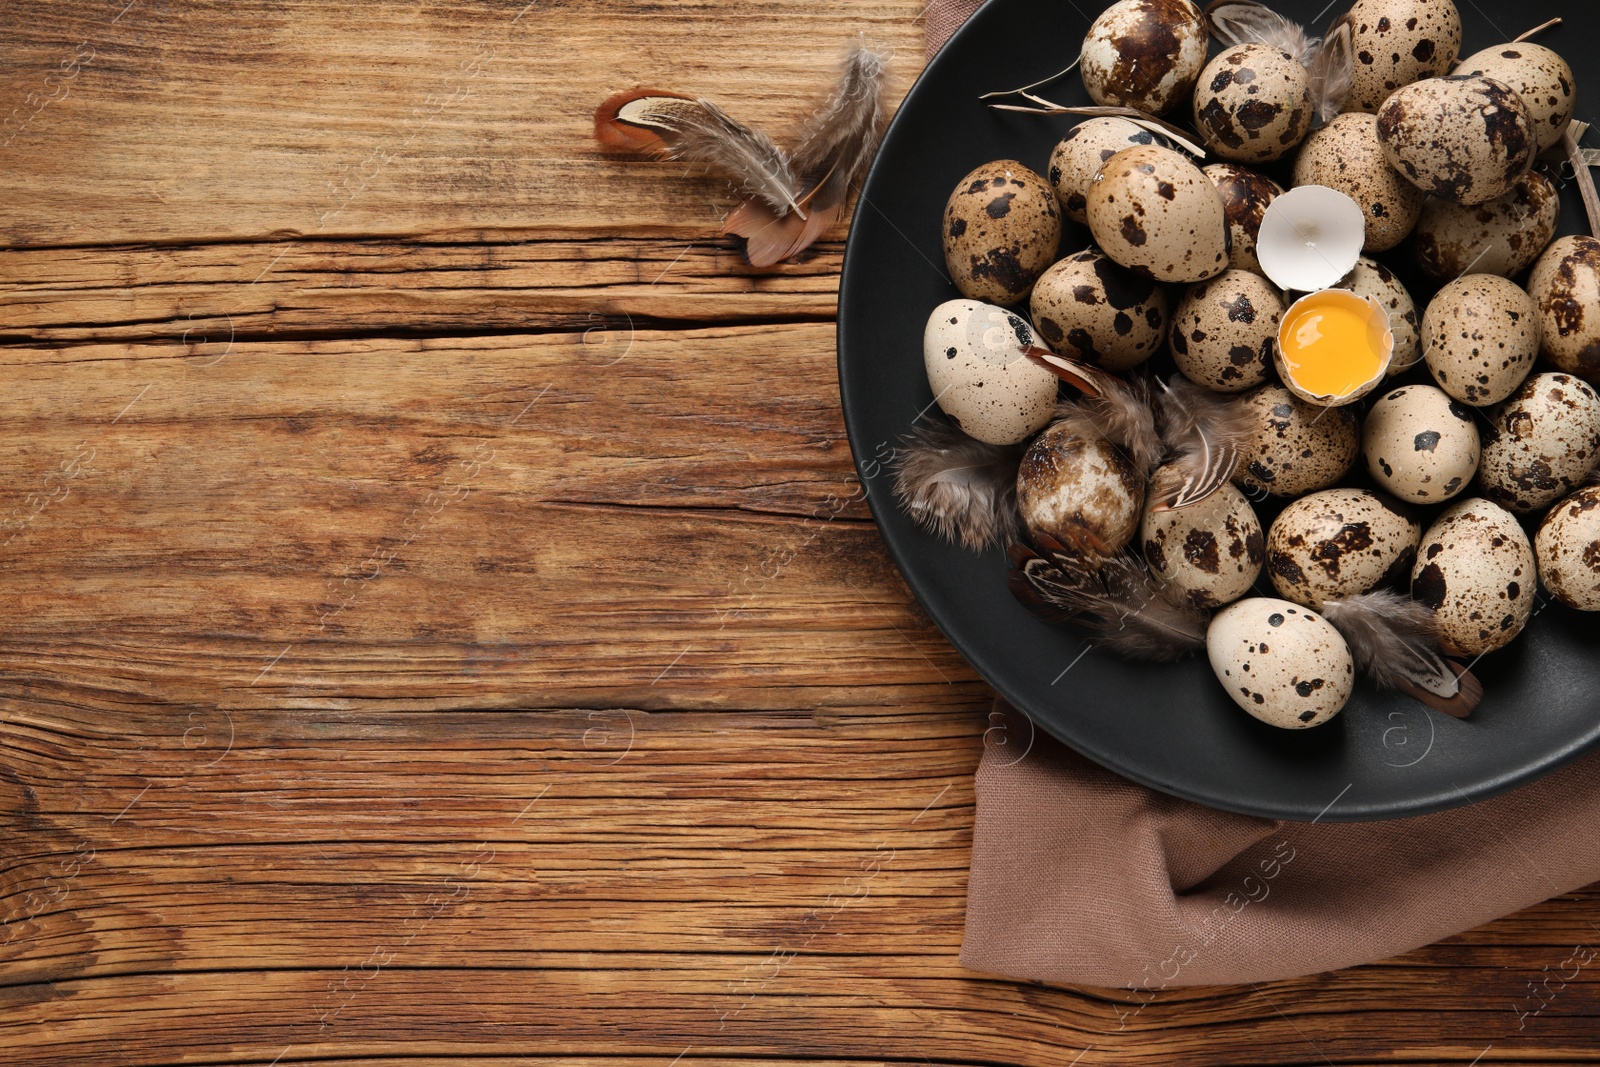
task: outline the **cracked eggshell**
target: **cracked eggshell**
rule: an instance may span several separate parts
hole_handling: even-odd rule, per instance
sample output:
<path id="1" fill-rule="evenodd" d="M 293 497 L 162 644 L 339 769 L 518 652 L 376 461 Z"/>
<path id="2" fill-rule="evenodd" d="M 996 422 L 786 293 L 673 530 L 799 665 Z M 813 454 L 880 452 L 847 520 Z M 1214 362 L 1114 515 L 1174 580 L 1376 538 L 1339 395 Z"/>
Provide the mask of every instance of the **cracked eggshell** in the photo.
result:
<path id="1" fill-rule="evenodd" d="M 1344 113 L 1311 134 L 1302 145 L 1293 168 L 1293 185 L 1322 185 L 1346 194 L 1361 208 L 1365 222 L 1364 250 L 1369 253 L 1383 252 L 1398 246 L 1411 232 L 1423 207 L 1423 194 L 1392 167 L 1379 142 L 1376 117 L 1362 113 Z"/>
<path id="2" fill-rule="evenodd" d="M 1193 98 L 1194 125 L 1210 152 L 1221 159 L 1245 163 L 1261 163 L 1278 160 L 1299 145 L 1309 131 L 1313 115 L 1308 68 L 1280 47 L 1247 42 L 1224 50 L 1202 70 Z"/>
<path id="3" fill-rule="evenodd" d="M 1242 451 L 1234 481 L 1245 488 L 1282 497 L 1292 497 L 1333 485 L 1348 472 L 1356 460 L 1360 446 L 1359 420 L 1351 407 L 1323 408 L 1307 404 L 1279 385 L 1268 384 L 1241 398 L 1255 416 L 1258 429 Z"/>
<path id="4" fill-rule="evenodd" d="M 1448 508 L 1423 535 L 1412 577 L 1412 597 L 1434 612 L 1443 651 L 1452 656 L 1476 656 L 1503 647 L 1519 634 L 1532 613 L 1537 575 L 1532 545 L 1514 516 L 1489 500 L 1471 497 Z"/>
<path id="5" fill-rule="evenodd" d="M 1549 179 L 1537 171 L 1529 171 L 1504 195 L 1475 206 L 1463 206 L 1435 197 L 1427 197 L 1411 239 L 1412 254 L 1421 271 L 1438 281 L 1456 279 L 1470 272 L 1512 277 L 1527 269 L 1550 243 L 1559 222 L 1560 194 Z"/>
<path id="6" fill-rule="evenodd" d="M 1482 495 L 1517 515 L 1527 515 L 1546 507 L 1578 486 L 1600 458 L 1600 394 L 1584 380 L 1562 373 L 1542 373 L 1531 378 L 1503 404 L 1489 412 L 1491 427 L 1484 434 L 1479 476 Z"/>
<path id="7" fill-rule="evenodd" d="M 1161 349 L 1169 320 L 1171 301 L 1166 290 L 1149 279 L 1123 268 L 1094 248 L 1058 260 L 1038 279 L 1030 299 L 1030 310 L 1039 332 L 1055 353 L 1120 373 L 1139 365 Z"/>
<path id="8" fill-rule="evenodd" d="M 1126 118 L 1114 117 L 1098 117 L 1084 120 L 1067 132 L 1053 150 L 1047 169 L 1047 176 L 1055 192 L 1059 205 L 1067 217 L 1080 224 L 1086 224 L 1087 191 L 1095 176 L 1112 156 L 1126 148 L 1160 143 L 1154 134 Z"/>
<path id="9" fill-rule="evenodd" d="M 1593 384 L 1600 383 L 1600 240 L 1586 235 L 1560 237 L 1540 257 L 1529 278 L 1528 289 L 1538 306 L 1544 355 L 1556 369 L 1582 377 Z"/>
<path id="10" fill-rule="evenodd" d="M 1173 316 L 1169 345 L 1178 368 L 1189 380 L 1221 394 L 1241 392 L 1266 382 L 1275 358 L 1279 327 L 1285 308 L 1281 293 L 1262 276 L 1243 270 L 1230 270 L 1215 279 L 1193 285 L 1185 292 Z"/>
<path id="11" fill-rule="evenodd" d="M 1171 109 L 1190 93 L 1206 60 L 1210 36 L 1204 14 L 1191 0 L 1120 0 L 1103 11 L 1091 25 L 1081 48 L 1080 71 L 1085 88 L 1095 104 L 1131 107 L 1157 116 Z"/>
<path id="12" fill-rule="evenodd" d="M 1462 61 L 1453 73 L 1463 75 L 1479 75 L 1494 79 L 1508 86 L 1521 97 L 1534 122 L 1540 151 L 1549 149 L 1559 142 L 1573 114 L 1576 101 L 1575 81 L 1571 68 L 1561 56 L 1549 48 L 1529 42 L 1520 42 L 1485 49 Z"/>
<path id="13" fill-rule="evenodd" d="M 1039 275 L 1056 259 L 1061 233 L 1061 218 L 1054 191 L 1044 178 L 1015 160 L 1000 160 L 982 165 L 966 175 L 948 198 L 944 216 L 943 247 L 951 278 L 963 296 L 1005 306 L 1025 299 Z"/>
<path id="14" fill-rule="evenodd" d="M 1400 500 L 1426 504 L 1438 503 L 1457 495 L 1469 485 L 1479 465 L 1481 450 L 1480 437 L 1474 413 L 1439 389 L 1428 385 L 1410 385 L 1391 390 L 1374 403 L 1364 422 L 1362 448 L 1369 472 L 1382 488 Z"/>
<path id="15" fill-rule="evenodd" d="M 1197 504 L 1171 511 L 1145 511 L 1139 536 L 1151 572 L 1178 590 L 1197 608 L 1215 608 L 1248 594 L 1260 572 L 1263 561 L 1263 530 L 1249 500 L 1233 485 L 1228 485 Z"/>
<path id="16" fill-rule="evenodd" d="M 1248 598 L 1226 607 L 1211 620 L 1206 637 L 1207 654 L 1216 677 L 1239 706 L 1264 723 L 1286 729 L 1304 729 L 1325 723 L 1344 707 L 1354 688 L 1354 664 L 1347 642 L 1333 625 L 1309 608 L 1274 598 Z"/>
<path id="17" fill-rule="evenodd" d="M 1452 397 L 1470 405 L 1481 406 L 1499 403 L 1514 392 L 1527 378 L 1540 350 L 1541 334 L 1538 307 L 1530 294 L 1508 279 L 1494 275 L 1478 274 L 1465 276 L 1444 286 L 1429 304 L 1423 319 L 1424 358 L 1435 381 Z"/>
<path id="18" fill-rule="evenodd" d="M 1556 503 L 1541 524 L 1533 541 L 1539 576 L 1551 594 L 1563 603 L 1577 610 L 1592 611 L 1600 610 L 1600 487 L 1587 487 Z"/>
<path id="19" fill-rule="evenodd" d="M 994 445 L 1016 444 L 1049 423 L 1058 395 L 1058 378 L 1023 355 L 1023 348 L 1034 343 L 1032 330 L 1023 318 L 1007 310 L 974 300 L 958 299 L 945 302 L 934 309 L 925 326 L 923 352 L 928 382 L 940 407 L 964 433 L 978 440 Z"/>
<path id="20" fill-rule="evenodd" d="M 1418 80 L 1446 73 L 1456 61 L 1462 42 L 1462 24 L 1453 0 L 1358 0 L 1348 14 L 1352 32 L 1351 51 L 1354 58 L 1351 90 L 1344 107 L 1349 111 L 1375 112 L 1396 89 Z"/>
<path id="21" fill-rule="evenodd" d="M 1419 317 L 1413 300 L 1407 289 L 1387 267 L 1368 257 L 1362 257 L 1353 271 L 1334 286 L 1374 300 L 1387 312 L 1394 341 L 1393 355 L 1386 375 L 1392 378 L 1421 360 L 1422 350 L 1419 332 Z"/>
<path id="22" fill-rule="evenodd" d="M 1028 447 L 1020 463 L 1017 481 L 1018 506 L 1026 528 L 1035 541 L 1041 533 L 1088 557 L 1113 555 L 1127 546 L 1139 528 L 1144 502 L 1144 478 L 1124 453 L 1102 437 L 1078 433 L 1070 424 L 1058 422 L 1046 428 Z"/>
<path id="23" fill-rule="evenodd" d="M 1377 115 L 1377 135 L 1389 164 L 1425 193 L 1463 205 L 1477 205 L 1507 194 L 1532 165 L 1539 148 L 1531 116 L 1521 98 L 1503 83 L 1485 77 L 1467 75 L 1432 78 L 1398 89 L 1382 106 Z"/>
<path id="24" fill-rule="evenodd" d="M 1231 247 L 1228 266 L 1264 275 L 1256 251 L 1257 238 L 1266 209 L 1273 199 L 1285 191 L 1276 182 L 1254 170 L 1231 163 L 1215 163 L 1202 168 L 1204 173 L 1215 185 L 1222 201 Z"/>
<path id="25" fill-rule="evenodd" d="M 1189 159 L 1174 150 L 1156 146 L 1138 146 L 1115 154 L 1096 177 L 1088 192 L 1087 221 L 1097 245 L 1116 262 L 1160 282 L 1195 282 L 1216 276 L 1227 269 L 1229 233 L 1221 198 L 1212 182 Z"/>
<path id="26" fill-rule="evenodd" d="M 1409 579 L 1422 531 L 1421 522 L 1403 513 L 1390 499 L 1365 489 L 1335 488 L 1306 495 L 1288 504 L 1273 522 L 1266 539 L 1267 571 L 1278 594 L 1303 605 L 1319 609 L 1325 601 L 1367 593 L 1394 580 Z"/>

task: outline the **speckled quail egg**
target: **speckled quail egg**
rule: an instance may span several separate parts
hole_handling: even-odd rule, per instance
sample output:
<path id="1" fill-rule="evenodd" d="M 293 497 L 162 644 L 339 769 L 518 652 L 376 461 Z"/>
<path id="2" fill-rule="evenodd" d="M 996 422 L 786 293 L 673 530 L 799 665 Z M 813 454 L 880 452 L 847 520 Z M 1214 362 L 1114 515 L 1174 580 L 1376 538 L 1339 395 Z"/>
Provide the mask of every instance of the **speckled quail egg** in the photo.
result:
<path id="1" fill-rule="evenodd" d="M 1087 557 L 1110 556 L 1126 547 L 1138 530 L 1143 511 L 1145 479 L 1123 452 L 1101 437 L 1078 432 L 1069 422 L 1057 422 L 1046 428 L 1028 447 L 1020 464 L 1017 481 L 1018 506 L 1027 531 L 1036 540 L 1042 534 Z"/>
<path id="2" fill-rule="evenodd" d="M 1562 57 L 1550 49 L 1530 42 L 1521 42 L 1485 49 L 1462 61 L 1453 73 L 1464 75 L 1482 75 L 1506 84 L 1521 97 L 1534 121 L 1540 150 L 1551 148 L 1560 140 L 1573 114 L 1576 101 L 1575 81 L 1570 67 Z"/>
<path id="3" fill-rule="evenodd" d="M 1212 182 L 1188 158 L 1169 148 L 1141 145 L 1115 154 L 1105 165 L 1090 187 L 1086 212 L 1089 228 L 1101 250 L 1120 264 L 1162 282 L 1195 282 L 1215 276 L 1227 268 L 1229 233 L 1221 198 Z"/>
<path id="4" fill-rule="evenodd" d="M 1540 323 L 1533 297 L 1513 282 L 1500 276 L 1475 274 L 1457 279 L 1443 287 L 1428 306 L 1423 318 L 1424 358 L 1433 377 L 1444 390 L 1456 399 L 1475 406 L 1498 403 L 1517 389 L 1529 374 L 1540 348 Z"/>
<path id="5" fill-rule="evenodd" d="M 1476 205 L 1507 194 L 1532 165 L 1539 148 L 1531 117 L 1520 97 L 1503 83 L 1480 76 L 1448 76 L 1420 81 L 1397 90 L 1380 108 L 1377 118 L 1378 139 L 1390 164 L 1425 193 L 1463 205 Z"/>
<path id="6" fill-rule="evenodd" d="M 1600 611 L 1600 487 L 1587 487 L 1558 502 L 1545 517 L 1536 534 L 1534 544 L 1539 576 L 1552 595 L 1568 606 L 1581 611 Z"/>
<path id="7" fill-rule="evenodd" d="M 1455 504 L 1442 513 L 1422 537 L 1412 577 L 1412 597 L 1434 612 L 1442 649 L 1449 655 L 1475 656 L 1503 647 L 1518 635 L 1529 619 L 1534 604 L 1537 573 L 1531 544 L 1514 516 L 1489 500 L 1474 497 Z"/>
<path id="8" fill-rule="evenodd" d="M 1324 408 L 1305 403 L 1281 386 L 1268 384 L 1239 399 L 1256 415 L 1258 428 L 1251 442 L 1243 449 L 1234 480 L 1244 488 L 1288 498 L 1333 485 L 1348 472 L 1356 460 L 1360 447 L 1359 421 L 1350 407 Z"/>
<path id="9" fill-rule="evenodd" d="M 1038 277 L 1056 258 L 1061 234 L 1061 215 L 1052 189 L 1045 179 L 1015 160 L 1002 160 L 982 165 L 965 176 L 946 202 L 943 242 L 945 257 L 951 278 L 963 296 L 1002 305 L 1012 305 L 1025 298 Z"/>
<path id="10" fill-rule="evenodd" d="M 1114 372 L 1130 370 L 1161 349 L 1170 315 L 1170 298 L 1166 290 L 1149 279 L 1123 268 L 1095 249 L 1089 249 L 1060 259 L 1039 278 L 1030 299 L 1031 313 L 1041 335 L 1057 354 L 1090 363 Z"/>
<path id="11" fill-rule="evenodd" d="M 1362 435 L 1362 449 L 1369 472 L 1382 488 L 1401 500 L 1427 504 L 1442 502 L 1460 493 L 1471 481 L 1479 465 L 1481 450 L 1480 435 L 1473 412 L 1439 389 L 1424 385 L 1410 385 L 1391 390 L 1374 403 L 1366 418 Z"/>
<path id="12" fill-rule="evenodd" d="M 1544 373 L 1532 377 L 1503 404 L 1489 412 L 1491 427 L 1484 433 L 1479 475 L 1481 494 L 1515 514 L 1531 514 L 1573 491 L 1600 459 L 1600 395 L 1584 380 L 1562 373 Z"/>
<path id="13" fill-rule="evenodd" d="M 1548 178 L 1536 171 L 1528 171 L 1505 195 L 1475 206 L 1465 206 L 1428 196 L 1410 242 L 1414 258 L 1423 272 L 1437 280 L 1452 280 L 1470 272 L 1511 277 L 1527 269 L 1550 243 L 1560 216 L 1559 192 Z"/>
<path id="14" fill-rule="evenodd" d="M 1025 356 L 1022 349 L 1034 343 L 1032 330 L 1023 318 L 1007 310 L 974 300 L 958 299 L 945 302 L 934 309 L 925 325 L 923 353 L 929 384 L 941 409 L 968 435 L 988 444 L 1016 444 L 1046 425 L 1053 414 L 1060 380 Z"/>
<path id="15" fill-rule="evenodd" d="M 1288 504 L 1271 525 L 1267 538 L 1267 572 L 1280 596 L 1317 609 L 1326 601 L 1367 593 L 1386 583 L 1409 578 L 1422 531 L 1421 522 L 1401 512 L 1393 501 L 1367 489 L 1337 488 L 1309 494 Z"/>
<path id="16" fill-rule="evenodd" d="M 1354 688 L 1354 664 L 1347 642 L 1334 626 L 1311 609 L 1284 600 L 1257 597 L 1238 601 L 1219 612 L 1210 622 L 1205 643 L 1212 670 L 1234 701 L 1252 716 L 1272 726 L 1288 729 L 1310 728 L 1328 721 L 1344 707 Z"/>
<path id="17" fill-rule="evenodd" d="M 1273 365 L 1280 322 L 1286 309 L 1280 292 L 1262 276 L 1244 270 L 1230 270 L 1214 279 L 1188 287 L 1173 316 L 1169 343 L 1176 364 L 1185 377 L 1218 393 L 1242 392 L 1266 381 Z"/>
<path id="18" fill-rule="evenodd" d="M 1203 69 L 1194 93 L 1193 106 L 1195 127 L 1211 153 L 1222 159 L 1246 163 L 1261 163 L 1279 159 L 1299 145 L 1309 131 L 1313 114 L 1308 69 L 1290 53 L 1266 44 L 1248 43 L 1225 49 Z"/>
<path id="19" fill-rule="evenodd" d="M 1354 270 L 1334 286 L 1374 300 L 1387 312 L 1394 341 L 1393 356 L 1386 375 L 1393 377 L 1417 363 L 1423 357 L 1419 329 L 1419 317 L 1410 293 L 1395 275 L 1384 265 L 1368 257 L 1362 257 Z"/>
<path id="20" fill-rule="evenodd" d="M 1585 234 L 1557 238 L 1538 260 L 1529 278 L 1528 289 L 1539 309 L 1543 352 L 1551 364 L 1558 369 L 1584 378 L 1591 383 L 1600 383 L 1600 241 Z"/>
<path id="21" fill-rule="evenodd" d="M 1095 104 L 1132 107 L 1159 116 L 1188 96 L 1206 60 L 1210 35 L 1204 14 L 1189 0 L 1119 0 L 1101 13 L 1092 24 L 1082 44 L 1080 67 L 1083 84 Z"/>
<path id="22" fill-rule="evenodd" d="M 1362 113 L 1345 113 L 1314 132 L 1304 141 L 1294 163 L 1293 185 L 1322 185 L 1346 194 L 1362 208 L 1366 225 L 1365 252 L 1374 253 L 1395 248 L 1410 233 L 1422 210 L 1423 194 L 1394 169 L 1378 142 L 1376 117 Z"/>
<path id="23" fill-rule="evenodd" d="M 1229 603 L 1248 593 L 1260 572 L 1263 560 L 1263 537 L 1261 525 L 1248 499 L 1235 486 L 1227 485 L 1202 501 L 1181 509 L 1145 512 L 1139 536 L 1150 571 L 1182 593 L 1195 607 L 1214 608 Z"/>
<path id="24" fill-rule="evenodd" d="M 1218 163 L 1205 166 L 1202 171 L 1214 183 L 1222 200 L 1230 237 L 1229 267 L 1263 273 L 1256 251 L 1256 244 L 1262 220 L 1267 207 L 1275 197 L 1283 193 L 1282 187 L 1263 174 L 1233 163 Z"/>
<path id="25" fill-rule="evenodd" d="M 1462 40 L 1462 23 L 1452 0 L 1358 0 L 1348 15 L 1352 32 L 1351 49 L 1354 59 L 1351 90 L 1344 106 L 1350 111 L 1376 112 L 1393 91 L 1414 81 L 1448 72 L 1458 56 Z"/>
<path id="26" fill-rule="evenodd" d="M 1053 150 L 1047 169 L 1047 175 L 1065 216 L 1081 224 L 1086 223 L 1086 195 L 1091 182 L 1106 162 L 1119 151 L 1133 146 L 1158 144 L 1158 140 L 1150 131 L 1123 117 L 1098 117 L 1085 120 L 1067 132 Z"/>

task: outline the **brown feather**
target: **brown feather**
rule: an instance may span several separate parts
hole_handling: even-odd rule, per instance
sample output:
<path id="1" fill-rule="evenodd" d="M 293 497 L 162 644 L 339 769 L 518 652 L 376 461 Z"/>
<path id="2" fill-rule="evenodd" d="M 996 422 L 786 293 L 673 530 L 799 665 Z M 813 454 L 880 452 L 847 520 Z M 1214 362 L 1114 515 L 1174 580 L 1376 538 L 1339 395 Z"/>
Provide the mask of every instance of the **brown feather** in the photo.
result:
<path id="1" fill-rule="evenodd" d="M 1325 124 L 1341 113 L 1353 83 L 1354 61 L 1351 25 L 1347 16 L 1333 26 L 1317 48 L 1307 65 L 1314 113 L 1319 122 Z"/>
<path id="2" fill-rule="evenodd" d="M 1177 375 L 1163 385 L 1160 399 L 1161 431 L 1170 453 L 1169 461 L 1156 473 L 1149 498 L 1152 511 L 1175 510 L 1202 502 L 1229 482 L 1246 447 L 1258 429 L 1254 412 L 1236 399 L 1217 395 Z"/>
<path id="3" fill-rule="evenodd" d="M 1247 43 L 1260 43 L 1279 48 L 1305 64 L 1309 64 L 1316 42 L 1314 38 L 1308 38 L 1304 28 L 1263 4 L 1248 0 L 1215 0 L 1205 9 L 1212 33 L 1227 47 Z"/>
<path id="4" fill-rule="evenodd" d="M 1166 447 L 1157 429 L 1149 381 L 1140 377 L 1129 382 L 1117 379 L 1101 384 L 1103 391 L 1079 400 L 1064 400 L 1058 403 L 1053 421 L 1070 421 L 1092 435 L 1102 437 L 1117 447 L 1134 465 L 1142 476 L 1148 478 L 1160 463 Z"/>
<path id="5" fill-rule="evenodd" d="M 1015 488 L 1020 449 L 1015 446 L 999 446 L 982 443 L 943 423 L 927 421 L 918 424 L 903 440 L 890 464 L 895 473 L 894 490 L 897 499 L 918 525 L 948 541 L 976 551 L 1009 542 L 1016 536 L 1018 517 Z"/>
<path id="6" fill-rule="evenodd" d="M 1397 688 L 1407 682 L 1448 701 L 1462 692 L 1456 675 L 1440 652 L 1434 615 L 1425 605 L 1391 590 L 1378 591 L 1327 601 L 1321 607 L 1321 614 L 1344 636 L 1357 668 L 1380 688 Z"/>
<path id="7" fill-rule="evenodd" d="M 1013 545 L 1008 553 L 1013 565 L 1007 582 L 1018 599 L 1048 621 L 1070 623 L 1095 644 L 1131 660 L 1172 661 L 1193 653 L 1204 645 L 1210 613 L 1167 596 L 1139 558 L 1125 553 L 1102 559 L 1086 559 L 1067 553 L 1051 553 L 1050 559 L 1023 545 Z"/>

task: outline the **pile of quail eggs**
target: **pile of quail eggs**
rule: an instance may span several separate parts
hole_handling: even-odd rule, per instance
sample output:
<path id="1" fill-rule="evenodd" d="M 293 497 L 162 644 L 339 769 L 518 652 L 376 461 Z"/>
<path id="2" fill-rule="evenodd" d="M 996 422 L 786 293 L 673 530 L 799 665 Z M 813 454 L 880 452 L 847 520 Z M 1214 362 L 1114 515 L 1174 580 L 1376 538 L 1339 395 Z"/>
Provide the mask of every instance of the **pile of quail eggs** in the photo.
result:
<path id="1" fill-rule="evenodd" d="M 941 225 L 949 274 L 962 295 L 932 311 L 923 340 L 928 380 L 942 410 L 969 437 L 1022 451 L 1018 504 L 1025 534 L 1094 545 L 1106 553 L 1137 552 L 1171 595 L 1214 610 L 1206 647 L 1218 677 L 1244 711 L 1274 725 L 1297 729 L 1325 722 L 1341 709 L 1353 685 L 1349 648 L 1317 611 L 1327 601 L 1390 587 L 1433 610 L 1442 650 L 1464 664 L 1510 643 L 1530 620 L 1540 580 L 1551 597 L 1579 611 L 1600 610 L 1600 488 L 1589 485 L 1600 443 L 1600 239 L 1555 235 L 1559 211 L 1556 157 L 1577 99 L 1571 68 L 1552 49 L 1524 41 L 1490 47 L 1461 59 L 1462 24 L 1452 0 L 1358 0 L 1347 14 L 1354 74 L 1342 114 L 1317 120 L 1303 60 L 1279 48 L 1249 42 L 1208 57 L 1208 18 L 1191 0 L 1119 0 L 1094 21 L 1082 48 L 1080 75 L 1093 101 L 1189 123 L 1208 156 L 1196 159 L 1146 121 L 1104 116 L 1081 120 L 1031 166 L 1011 158 L 977 165 L 951 192 Z M 1363 258 L 1339 286 L 1376 300 L 1388 312 L 1395 344 L 1388 383 L 1352 405 L 1318 408 L 1285 389 L 1273 365 L 1280 321 L 1292 299 L 1264 277 L 1255 247 L 1264 210 L 1287 186 L 1326 185 L 1351 197 L 1365 215 Z M 1146 484 L 1114 446 L 1054 420 L 1060 379 L 1017 352 L 1030 344 L 1123 376 L 1175 372 L 1215 393 L 1239 396 L 1257 425 L 1229 487 L 1192 507 L 1163 511 L 1146 507 Z M 1233 685 L 1253 661 L 1250 685 Z"/>

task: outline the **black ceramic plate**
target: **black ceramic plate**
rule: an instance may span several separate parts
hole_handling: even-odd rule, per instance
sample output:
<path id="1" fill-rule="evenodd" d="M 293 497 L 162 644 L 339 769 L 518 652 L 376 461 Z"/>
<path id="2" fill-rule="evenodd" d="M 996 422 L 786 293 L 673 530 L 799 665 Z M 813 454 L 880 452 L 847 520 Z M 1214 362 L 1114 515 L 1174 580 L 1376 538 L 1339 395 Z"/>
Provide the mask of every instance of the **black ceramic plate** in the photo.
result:
<path id="1" fill-rule="evenodd" d="M 1434 713 L 1407 698 L 1361 687 L 1340 716 L 1313 731 L 1280 731 L 1258 722 L 1236 707 L 1215 680 L 1203 656 L 1173 665 L 1131 664 L 1088 646 L 1073 631 L 1041 622 L 1015 601 L 1006 586 L 1006 557 L 999 548 L 980 555 L 954 548 L 917 528 L 895 502 L 886 458 L 932 399 L 923 368 L 921 338 L 926 317 L 939 302 L 960 296 L 945 273 L 939 224 L 946 199 L 964 173 L 987 161 L 1013 157 L 1042 173 L 1055 142 L 1077 119 L 998 113 L 976 99 L 983 92 L 1026 84 L 1066 67 L 1104 0 L 1078 6 L 1062 0 L 989 0 L 930 63 L 899 109 L 860 197 L 844 260 L 838 341 L 841 394 L 852 450 L 878 526 L 909 585 L 943 633 L 988 682 L 1043 729 L 1097 762 L 1145 785 L 1219 808 L 1292 820 L 1363 820 L 1424 813 L 1487 797 L 1548 772 L 1600 742 L 1600 621 L 1555 605 L 1541 589 L 1537 616 L 1513 645 L 1475 664 L 1487 692 L 1479 710 L 1465 722 Z M 1538 39 L 1570 60 L 1580 85 L 1579 118 L 1586 116 L 1600 84 L 1600 9 L 1575 4 L 1493 5 L 1459 2 L 1464 24 L 1463 56 L 1511 39 L 1536 22 L 1560 13 L 1567 23 Z M 1040 92 L 1067 105 L 1089 103 L 1075 72 Z M 1293 19 L 1327 21 L 1322 2 L 1285 0 L 1276 7 Z M 1567 186 L 1561 233 L 1584 232 L 1576 188 Z M 1068 224 L 1062 253 L 1088 245 L 1087 231 Z M 1419 311 L 1432 291 L 1415 286 Z M 1274 595 L 1263 576 L 1257 592 Z"/>

